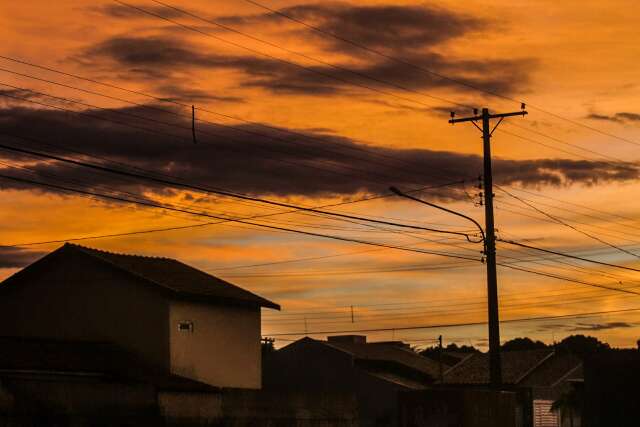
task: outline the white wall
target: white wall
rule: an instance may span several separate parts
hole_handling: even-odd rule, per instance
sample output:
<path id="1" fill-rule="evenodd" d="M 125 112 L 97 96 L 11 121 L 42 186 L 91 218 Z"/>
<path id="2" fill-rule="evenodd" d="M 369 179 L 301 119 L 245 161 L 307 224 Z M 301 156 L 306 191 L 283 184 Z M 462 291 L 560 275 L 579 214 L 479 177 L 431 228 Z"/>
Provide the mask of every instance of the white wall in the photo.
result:
<path id="1" fill-rule="evenodd" d="M 218 387 L 261 388 L 261 350 L 260 309 L 177 301 L 172 301 L 170 307 L 170 356 L 171 372 Z M 185 321 L 193 322 L 193 331 L 178 331 L 178 324 Z"/>

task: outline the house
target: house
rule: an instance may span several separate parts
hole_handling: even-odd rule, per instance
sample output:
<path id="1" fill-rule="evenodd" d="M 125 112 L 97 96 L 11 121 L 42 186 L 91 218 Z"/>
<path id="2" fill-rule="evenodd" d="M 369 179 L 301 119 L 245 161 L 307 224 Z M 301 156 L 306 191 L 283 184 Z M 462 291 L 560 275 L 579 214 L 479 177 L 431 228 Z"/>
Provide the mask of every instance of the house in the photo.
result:
<path id="1" fill-rule="evenodd" d="M 341 394 L 266 392 L 262 390 L 215 387 L 177 375 L 153 369 L 134 355 L 110 343 L 27 338 L 0 338 L 0 425 L 19 427 L 42 425 L 84 427 L 100 425 L 139 426 L 231 425 L 235 426 L 268 425 L 288 426 L 313 425 L 357 426 L 356 404 L 352 396 Z"/>
<path id="2" fill-rule="evenodd" d="M 185 393 L 189 394 L 220 393 L 217 388 L 176 375 L 153 370 L 134 356 L 109 343 L 10 337 L 0 337 L 0 395 L 4 395 L 4 405 L 0 396 L 0 425 L 95 425 L 97 420 L 106 425 L 131 425 L 134 420 L 137 425 L 160 425 L 164 420 L 158 403 L 166 394 Z"/>
<path id="3" fill-rule="evenodd" d="M 584 427 L 604 427 L 609 426 L 622 427 L 639 426 L 638 413 L 638 390 L 640 383 L 640 344 L 638 349 L 620 349 L 595 353 L 585 357 L 584 368 L 584 384 L 577 384 L 573 405 L 579 413 L 582 408 L 581 424 Z M 578 427 L 574 421 L 574 427 Z"/>
<path id="4" fill-rule="evenodd" d="M 395 426 L 397 422 L 397 406 L 398 392 L 406 390 L 422 390 L 435 381 L 439 373 L 439 363 L 422 356 L 412 350 L 406 345 L 399 342 L 367 343 L 365 336 L 350 335 L 328 337 L 326 341 L 305 337 L 269 354 L 265 359 L 263 387 L 267 390 L 287 390 L 301 393 L 312 392 L 322 392 L 326 393 L 345 392 L 352 393 L 356 398 L 361 426 Z"/>
<path id="5" fill-rule="evenodd" d="M 212 386 L 257 389 L 261 387 L 261 307 L 279 309 L 278 305 L 252 293 L 173 259 L 111 253 L 72 244 L 66 244 L 0 283 L 0 336 L 64 341 L 69 343 L 86 342 L 100 342 L 115 346 L 131 354 L 155 372 L 161 372 Z"/>
<path id="6" fill-rule="evenodd" d="M 530 408 L 524 408 L 525 412 L 531 410 L 534 427 L 558 427 L 560 422 L 557 412 L 551 410 L 553 403 L 572 387 L 571 382 L 582 378 L 582 360 L 575 355 L 564 352 L 558 352 L 553 349 L 541 349 L 539 350 L 511 351 L 501 353 L 503 383 L 506 388 L 525 391 L 530 397 Z M 489 357 L 487 353 L 475 353 L 444 373 L 444 386 L 485 387 L 489 385 Z"/>

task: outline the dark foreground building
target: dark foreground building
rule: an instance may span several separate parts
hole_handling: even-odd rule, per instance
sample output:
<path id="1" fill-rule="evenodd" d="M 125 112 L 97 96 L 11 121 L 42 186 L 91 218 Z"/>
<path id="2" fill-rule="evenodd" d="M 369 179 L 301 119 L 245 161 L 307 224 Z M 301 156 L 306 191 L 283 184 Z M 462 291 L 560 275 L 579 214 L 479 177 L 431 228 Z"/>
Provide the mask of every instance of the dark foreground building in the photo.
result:
<path id="1" fill-rule="evenodd" d="M 355 403 L 350 395 L 272 393 L 261 391 L 261 308 L 280 308 L 277 304 L 173 259 L 118 254 L 67 244 L 0 283 L 0 426 L 75 426 L 231 425 L 235 426 L 276 425 L 285 427 L 303 425 L 354 427 L 357 423 Z"/>
<path id="2" fill-rule="evenodd" d="M 110 253 L 71 244 L 66 244 L 0 283 L 0 336 L 45 339 L 78 342 L 102 342 L 114 345 L 130 353 L 155 370 L 176 375 L 213 386 L 259 389 L 261 380 L 261 320 L 260 311 L 262 307 L 279 309 L 278 305 L 239 287 L 172 259 Z"/>
<path id="3" fill-rule="evenodd" d="M 628 427 L 640 425 L 640 418 L 638 411 L 640 376 L 640 350 L 623 350 L 609 351 L 589 356 L 585 360 L 584 384 L 576 384 L 571 403 L 583 413 L 582 420 L 582 427 Z"/>
<path id="4" fill-rule="evenodd" d="M 574 382 L 583 379 L 583 363 L 579 357 L 565 352 L 558 352 L 552 349 L 540 349 L 542 350 L 509 351 L 501 353 L 502 362 L 503 380 L 506 390 L 510 390 L 518 393 L 519 412 L 523 414 L 523 419 L 534 427 L 560 427 L 560 413 L 551 409 L 554 402 L 573 389 Z M 475 353 L 470 357 L 465 359 L 445 373 L 444 380 L 444 386 L 451 386 L 471 388 L 486 388 L 489 384 L 489 362 L 487 353 Z"/>
<path id="5" fill-rule="evenodd" d="M 350 393 L 356 396 L 361 427 L 397 425 L 397 404 L 399 391 L 414 390 L 422 390 L 435 381 L 439 372 L 439 366 L 437 362 L 419 355 L 405 345 L 399 342 L 367 343 L 364 336 L 347 335 L 328 337 L 327 341 L 304 338 L 268 355 L 265 360 L 263 385 L 266 390 L 283 390 L 300 393 L 316 392 L 329 393 Z"/>

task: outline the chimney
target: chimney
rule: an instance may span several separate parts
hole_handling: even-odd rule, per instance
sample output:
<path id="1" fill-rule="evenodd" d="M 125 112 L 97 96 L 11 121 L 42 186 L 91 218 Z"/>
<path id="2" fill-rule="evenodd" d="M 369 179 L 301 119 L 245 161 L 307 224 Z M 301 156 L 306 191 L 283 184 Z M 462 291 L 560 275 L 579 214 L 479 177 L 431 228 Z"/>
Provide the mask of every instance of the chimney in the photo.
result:
<path id="1" fill-rule="evenodd" d="M 366 344 L 366 336 L 362 335 L 338 335 L 336 336 L 328 336 L 327 339 L 328 342 L 341 343 L 362 344 Z"/>

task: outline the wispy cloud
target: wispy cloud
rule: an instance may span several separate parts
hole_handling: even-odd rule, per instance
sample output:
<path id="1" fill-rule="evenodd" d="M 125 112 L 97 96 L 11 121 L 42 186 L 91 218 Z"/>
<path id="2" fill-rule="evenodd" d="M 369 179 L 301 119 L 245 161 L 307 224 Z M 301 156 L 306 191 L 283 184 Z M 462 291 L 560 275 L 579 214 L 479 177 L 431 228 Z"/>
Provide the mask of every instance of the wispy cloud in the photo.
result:
<path id="1" fill-rule="evenodd" d="M 636 113 L 626 112 L 618 112 L 611 115 L 607 115 L 592 113 L 585 117 L 594 120 L 615 122 L 620 123 L 636 122 L 640 122 L 640 114 Z"/>
<path id="2" fill-rule="evenodd" d="M 45 252 L 12 247 L 4 247 L 0 246 L 0 269 L 13 268 L 18 268 L 23 267 L 31 263 L 35 260 L 45 255 Z"/>
<path id="3" fill-rule="evenodd" d="M 586 331 L 597 331 L 615 329 L 626 328 L 630 328 L 636 326 L 636 325 L 632 323 L 622 322 L 606 322 L 602 323 L 576 323 L 575 327 L 569 330 L 573 332 Z"/>

